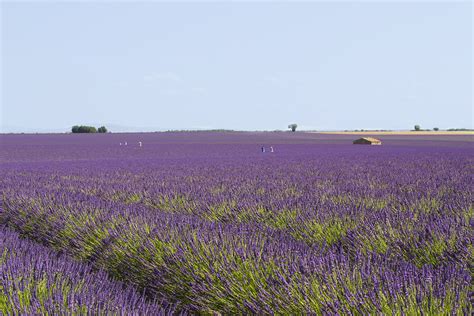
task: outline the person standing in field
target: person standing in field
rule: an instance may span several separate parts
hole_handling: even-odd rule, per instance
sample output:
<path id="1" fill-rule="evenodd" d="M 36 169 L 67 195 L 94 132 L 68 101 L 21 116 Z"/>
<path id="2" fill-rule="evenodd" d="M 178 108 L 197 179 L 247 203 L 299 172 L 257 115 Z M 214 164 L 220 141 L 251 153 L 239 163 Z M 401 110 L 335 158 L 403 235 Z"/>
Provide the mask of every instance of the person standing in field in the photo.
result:
<path id="1" fill-rule="evenodd" d="M 264 153 L 265 152 L 265 148 L 263 145 L 261 148 L 261 152 Z"/>
<path id="2" fill-rule="evenodd" d="M 270 152 L 274 153 L 272 152 L 274 152 L 273 146 L 270 146 Z"/>

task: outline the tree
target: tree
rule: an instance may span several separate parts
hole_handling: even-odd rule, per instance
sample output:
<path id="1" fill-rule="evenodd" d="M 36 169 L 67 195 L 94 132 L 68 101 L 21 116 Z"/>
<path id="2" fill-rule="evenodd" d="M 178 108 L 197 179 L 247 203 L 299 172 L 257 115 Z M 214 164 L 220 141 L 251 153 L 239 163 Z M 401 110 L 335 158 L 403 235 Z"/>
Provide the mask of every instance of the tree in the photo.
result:
<path id="1" fill-rule="evenodd" d="M 99 127 L 97 131 L 100 133 L 107 133 L 107 128 L 104 126 L 100 126 L 102 127 Z"/>
<path id="2" fill-rule="evenodd" d="M 433 130 L 435 131 L 439 131 L 439 128 L 438 127 L 434 127 Z"/>
<path id="3" fill-rule="evenodd" d="M 97 131 L 95 127 L 89 126 L 79 126 L 79 133 L 96 133 Z"/>
<path id="4" fill-rule="evenodd" d="M 420 131 L 421 130 L 420 125 L 415 125 L 414 127 L 415 131 Z"/>
<path id="5" fill-rule="evenodd" d="M 297 124 L 293 123 L 293 124 L 288 125 L 288 129 L 289 128 L 293 131 L 291 132 L 295 132 L 297 127 Z"/>
<path id="6" fill-rule="evenodd" d="M 79 126 L 75 125 L 77 126 L 73 126 L 71 130 L 73 134 L 74 133 L 96 133 L 97 131 L 97 129 L 95 127 L 91 126 L 85 126 L 83 125 Z"/>

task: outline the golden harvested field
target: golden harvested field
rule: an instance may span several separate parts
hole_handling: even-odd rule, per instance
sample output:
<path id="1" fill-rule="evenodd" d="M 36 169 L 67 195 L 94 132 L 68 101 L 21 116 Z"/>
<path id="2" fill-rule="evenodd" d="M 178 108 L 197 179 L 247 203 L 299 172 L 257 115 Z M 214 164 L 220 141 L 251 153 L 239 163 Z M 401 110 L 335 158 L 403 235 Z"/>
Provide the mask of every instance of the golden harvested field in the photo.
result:
<path id="1" fill-rule="evenodd" d="M 444 136 L 453 135 L 451 136 L 460 135 L 470 135 L 474 136 L 474 131 L 333 131 L 329 132 L 316 132 L 322 134 L 355 135 L 423 135 Z"/>

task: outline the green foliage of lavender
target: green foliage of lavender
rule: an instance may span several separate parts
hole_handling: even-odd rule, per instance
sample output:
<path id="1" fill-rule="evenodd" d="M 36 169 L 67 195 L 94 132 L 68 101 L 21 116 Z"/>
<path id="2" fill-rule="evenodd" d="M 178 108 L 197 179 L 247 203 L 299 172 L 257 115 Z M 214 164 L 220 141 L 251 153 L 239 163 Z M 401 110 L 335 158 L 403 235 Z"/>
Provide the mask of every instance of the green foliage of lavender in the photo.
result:
<path id="1" fill-rule="evenodd" d="M 47 248 L 30 241 L 21 239 L 18 234 L 0 225 L 0 314 L 5 315 L 21 314 L 26 315 L 88 315 L 92 314 L 99 315 L 149 314 L 160 315 L 170 315 L 175 312 L 173 308 L 147 301 L 143 295 L 120 282 L 112 281 L 104 271 L 94 271 L 90 265 L 77 262 L 63 255 L 59 255 Z"/>
<path id="2" fill-rule="evenodd" d="M 59 147 L 60 158 L 42 161 L 37 148 L 31 148 L 33 160 L 22 162 L 7 160 L 1 173 L 2 207 L 0 211 L 0 221 L 25 236 L 107 272 L 111 277 L 141 289 L 148 299 L 163 300 L 178 304 L 178 308 L 196 313 L 251 314 L 430 314 L 462 315 L 471 313 L 470 295 L 472 278 L 469 269 L 473 259 L 472 232 L 474 213 L 470 174 L 473 150 L 463 142 L 447 145 L 441 142 L 424 143 L 418 147 L 397 144 L 366 148 L 326 144 L 284 144 L 281 138 L 250 140 L 241 135 L 240 145 L 229 146 L 224 135 L 218 144 L 207 144 L 200 134 L 187 142 L 181 135 L 174 134 L 159 142 L 150 134 L 140 150 L 107 145 L 102 137 L 92 144 L 80 143 L 75 145 L 89 150 L 90 155 L 79 160 L 72 145 L 61 145 L 71 150 L 71 155 Z M 272 155 L 259 153 L 262 141 L 280 143 Z M 21 149 L 10 144 L 11 157 L 25 159 Z"/>

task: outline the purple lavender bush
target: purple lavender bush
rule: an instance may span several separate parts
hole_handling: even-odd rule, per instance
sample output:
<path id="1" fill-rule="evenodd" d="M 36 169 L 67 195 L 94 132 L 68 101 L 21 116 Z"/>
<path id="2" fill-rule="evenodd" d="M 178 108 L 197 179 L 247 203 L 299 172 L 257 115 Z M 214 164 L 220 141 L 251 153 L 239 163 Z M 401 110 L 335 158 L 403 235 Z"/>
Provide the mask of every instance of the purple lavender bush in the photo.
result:
<path id="1" fill-rule="evenodd" d="M 43 246 L 20 238 L 18 234 L 0 226 L 0 311 L 2 315 L 21 314 L 25 315 L 42 314 L 51 314 L 55 315 L 64 314 L 110 314 L 118 315 L 137 314 L 160 315 L 172 315 L 176 311 L 170 306 L 162 305 L 146 300 L 144 296 L 132 288 L 120 282 L 112 281 L 104 271 L 94 271 L 90 265 L 76 262 L 70 258 L 58 254 Z"/>
<path id="2" fill-rule="evenodd" d="M 468 139 L 460 138 L 439 140 L 386 138 L 382 147 L 354 146 L 344 137 L 283 133 L 174 133 L 159 134 L 35 136 L 22 136 L 23 147 L 5 135 L 0 184 L 2 195 L 0 222 L 25 236 L 106 272 L 115 279 L 140 289 L 149 300 L 166 301 L 176 305 L 178 309 L 195 313 L 260 314 L 471 314 L 470 294 L 472 254 L 473 197 L 470 172 L 473 149 Z M 118 146 L 125 136 L 130 144 L 141 141 L 143 146 Z M 270 144 L 276 149 L 274 153 L 260 151 L 261 144 Z"/>

